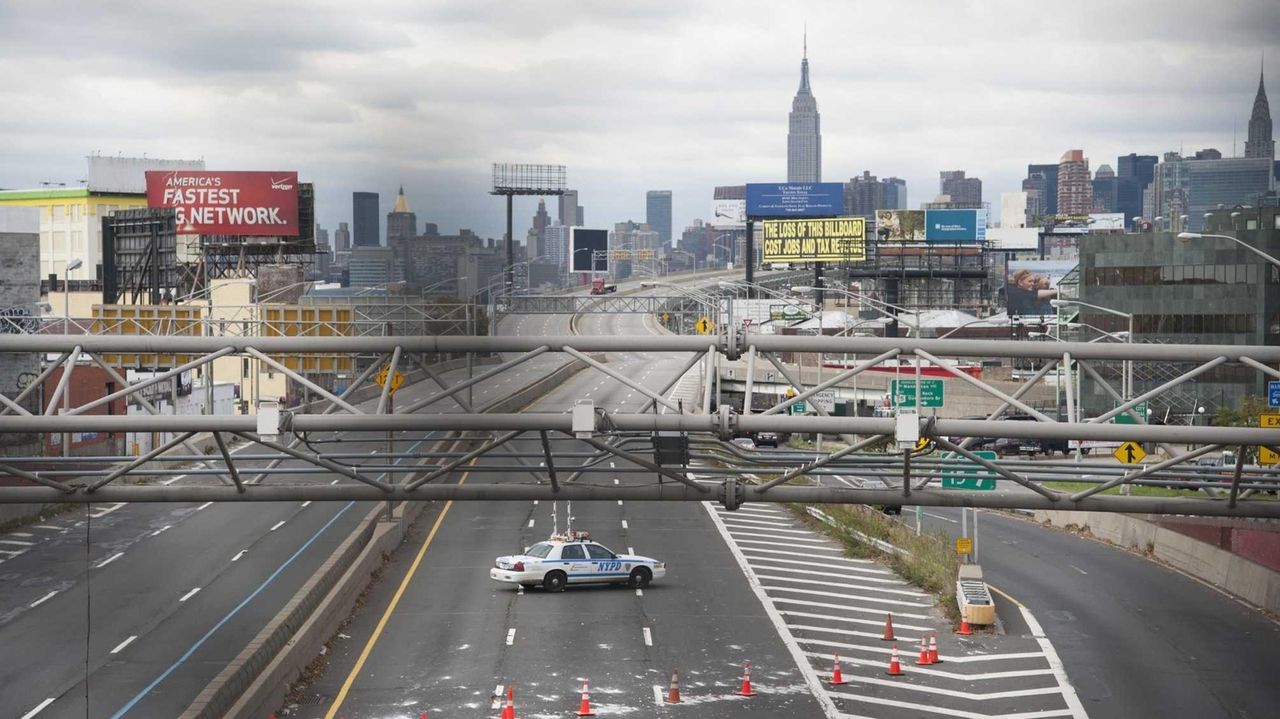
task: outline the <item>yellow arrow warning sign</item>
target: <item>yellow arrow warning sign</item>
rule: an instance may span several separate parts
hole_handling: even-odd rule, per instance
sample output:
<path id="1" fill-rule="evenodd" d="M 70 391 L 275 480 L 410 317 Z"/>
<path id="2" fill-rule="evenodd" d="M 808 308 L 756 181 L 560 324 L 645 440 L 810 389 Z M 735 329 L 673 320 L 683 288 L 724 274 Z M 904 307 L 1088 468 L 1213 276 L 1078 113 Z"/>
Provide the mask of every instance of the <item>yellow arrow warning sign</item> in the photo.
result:
<path id="1" fill-rule="evenodd" d="M 715 324 L 707 316 L 702 316 L 695 324 L 695 328 L 698 333 L 702 335 L 707 335 L 713 332 L 715 328 Z"/>
<path id="2" fill-rule="evenodd" d="M 1112 453 L 1117 460 L 1125 464 L 1136 464 L 1140 463 L 1146 458 L 1147 454 L 1139 444 L 1133 441 L 1126 441 Z"/>

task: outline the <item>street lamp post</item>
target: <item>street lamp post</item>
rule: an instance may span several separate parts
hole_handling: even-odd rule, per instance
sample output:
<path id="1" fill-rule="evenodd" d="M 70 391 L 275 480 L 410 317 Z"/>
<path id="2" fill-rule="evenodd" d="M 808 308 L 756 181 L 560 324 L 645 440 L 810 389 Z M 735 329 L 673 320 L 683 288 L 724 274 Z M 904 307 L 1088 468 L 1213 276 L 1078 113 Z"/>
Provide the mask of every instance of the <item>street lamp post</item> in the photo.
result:
<path id="1" fill-rule="evenodd" d="M 1050 305 L 1056 308 L 1074 305 L 1092 309 L 1110 314 L 1127 318 L 1128 322 L 1128 331 L 1125 342 L 1131 344 L 1134 333 L 1134 318 L 1133 314 L 1094 304 L 1084 302 L 1077 299 L 1050 299 Z M 1122 382 L 1122 398 L 1126 402 L 1131 398 L 1133 390 L 1132 360 L 1127 358 L 1124 362 Z"/>
<path id="2" fill-rule="evenodd" d="M 69 328 L 70 326 L 69 301 L 70 291 L 69 287 L 70 273 L 83 265 L 83 261 L 79 258 L 72 258 L 67 261 L 64 270 L 64 282 L 63 286 L 64 302 L 64 334 L 70 334 Z"/>
<path id="3" fill-rule="evenodd" d="M 1280 260 L 1252 246 L 1238 238 L 1227 235 L 1186 232 L 1182 232 L 1177 235 L 1177 239 L 1185 242 L 1190 240 L 1207 238 L 1224 239 L 1229 240 L 1241 246 L 1264 259 L 1275 266 L 1280 267 Z"/>

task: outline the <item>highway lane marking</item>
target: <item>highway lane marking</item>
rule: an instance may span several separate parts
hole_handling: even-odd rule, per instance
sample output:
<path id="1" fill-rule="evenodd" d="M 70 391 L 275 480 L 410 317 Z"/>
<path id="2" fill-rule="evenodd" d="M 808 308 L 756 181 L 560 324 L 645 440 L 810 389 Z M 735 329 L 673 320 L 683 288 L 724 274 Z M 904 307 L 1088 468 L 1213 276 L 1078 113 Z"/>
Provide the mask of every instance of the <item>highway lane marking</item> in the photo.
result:
<path id="1" fill-rule="evenodd" d="M 770 521 L 766 519 L 754 517 L 750 518 L 742 517 L 726 517 L 726 526 L 733 527 L 739 525 L 754 527 L 795 527 L 793 523 L 781 521 Z"/>
<path id="2" fill-rule="evenodd" d="M 986 713 L 942 708 L 932 705 L 876 697 L 864 694 L 857 695 L 832 690 L 832 694 L 839 697 L 845 697 L 867 702 L 884 706 L 909 709 L 919 713 L 941 714 L 962 719 L 984 719 L 993 715 Z M 997 715 L 1009 719 L 1045 719 L 1049 717 L 1066 716 L 1065 712 L 1061 710 L 1048 710 L 1029 713 L 1020 713 L 1008 715 Z M 909 686 L 904 684 L 897 683 L 901 686 Z"/>
<path id="3" fill-rule="evenodd" d="M 1087 715 L 1075 690 L 1068 678 L 1062 661 L 1039 623 L 1028 609 L 1018 602 L 1018 607 L 1034 638 L 1040 646 L 1046 657 L 1057 681 L 1063 698 L 1075 719 L 1087 719 Z"/>
<path id="4" fill-rule="evenodd" d="M 5 544 L 28 547 L 34 546 L 34 542 L 25 541 L 21 540 L 0 540 L 0 544 Z"/>
<path id="5" fill-rule="evenodd" d="M 652 635 L 650 627 L 645 627 L 642 629 L 644 642 L 645 646 L 653 646 Z"/>
<path id="6" fill-rule="evenodd" d="M 965 656 L 957 656 L 947 655 L 945 661 L 949 663 L 967 663 L 976 662 L 1020 659 L 1042 659 L 1046 656 L 1041 652 L 1012 652 L 1003 654 L 988 654 Z M 829 647 L 840 650 L 853 650 L 879 654 L 889 656 L 892 651 L 892 645 L 885 647 L 883 642 L 876 642 L 869 645 L 853 644 L 809 638 L 801 638 L 797 641 L 803 643 Z M 830 656 L 829 652 L 818 653 L 810 652 L 815 656 L 823 657 Z M 911 652 L 907 650 L 906 655 L 910 656 Z"/>
<path id="7" fill-rule="evenodd" d="M 822 614 L 789 610 L 778 610 L 781 615 L 792 617 L 796 617 L 852 623 L 880 628 L 884 625 L 882 620 L 861 619 L 837 615 Z M 908 624 L 895 620 L 895 629 L 899 628 L 921 632 L 933 631 L 933 627 Z M 872 635 L 878 639 L 882 637 L 882 631 L 878 631 Z M 836 630 L 823 630 L 827 632 Z"/>
<path id="8" fill-rule="evenodd" d="M 511 646 L 513 645 L 516 633 L 516 628 L 510 628 L 507 633 L 506 638 L 506 645 Z"/>
<path id="9" fill-rule="evenodd" d="M 207 502 L 203 504 L 196 508 L 196 511 L 200 511 L 207 508 L 213 504 L 213 502 Z"/>
<path id="10" fill-rule="evenodd" d="M 278 522 L 274 525 L 267 531 L 274 532 L 286 523 L 284 520 Z"/>
<path id="11" fill-rule="evenodd" d="M 178 475 L 169 479 L 162 481 L 160 484 L 164 486 L 169 486 L 186 477 L 188 475 Z"/>
<path id="12" fill-rule="evenodd" d="M 623 500 L 617 500 L 617 505 L 619 506 L 623 506 Z"/>
<path id="13" fill-rule="evenodd" d="M 871 614 L 879 618 L 879 622 L 883 624 L 883 617 L 886 612 L 884 608 L 876 608 L 852 606 L 845 604 L 837 604 L 782 597 L 768 597 L 774 604 L 785 604 L 824 609 L 834 609 L 843 612 L 858 612 Z M 931 619 L 931 615 L 897 611 L 893 611 L 895 620 L 900 617 L 905 617 L 910 619 L 927 620 Z M 784 610 L 777 610 L 780 615 L 787 612 Z"/>
<path id="14" fill-rule="evenodd" d="M 532 517 L 528 522 L 528 527 L 530 528 L 534 527 L 535 521 Z"/>
<path id="15" fill-rule="evenodd" d="M 629 546 L 627 549 L 627 553 L 630 555 L 634 555 L 634 548 Z"/>
<path id="16" fill-rule="evenodd" d="M 9 534 L 10 536 L 25 537 L 32 537 L 33 534 L 25 532 L 10 532 Z"/>
<path id="17" fill-rule="evenodd" d="M 982 693 L 954 690 L 918 684 L 910 684 L 892 679 L 884 679 L 859 675 L 853 681 L 862 684 L 868 684 L 893 687 L 901 691 L 911 691 L 942 696 L 980 701 L 1058 694 L 1061 690 L 1055 686 Z M 862 699 L 862 695 L 844 694 L 834 690 L 834 694 Z M 912 668 L 912 673 L 925 674 L 933 671 Z M 935 707 L 932 711 L 940 711 Z"/>
<path id="18" fill-rule="evenodd" d="M 627 520 L 623 519 L 625 520 L 621 520 L 621 525 L 623 529 L 629 529 Z"/>
<path id="19" fill-rule="evenodd" d="M 740 529 L 735 531 L 734 527 L 729 526 L 730 531 L 736 539 L 740 537 L 754 537 L 769 540 L 768 542 L 757 541 L 757 543 L 766 543 L 776 546 L 781 543 L 803 543 L 803 548 L 809 550 L 843 552 L 843 548 L 829 546 L 831 541 L 823 538 L 792 536 L 762 532 L 745 531 Z M 800 530 L 784 530 L 778 529 L 771 532 L 797 532 L 811 534 Z"/>
<path id="20" fill-rule="evenodd" d="M 703 506 L 707 511 L 714 525 L 746 578 L 749 589 L 757 598 L 774 628 L 777 635 L 791 655 L 796 666 L 801 668 L 801 674 L 810 693 L 829 719 L 835 719 L 841 715 L 834 702 L 826 692 L 823 685 L 816 672 L 812 670 L 811 663 L 788 629 L 785 621 L 774 605 L 775 601 L 770 597 L 759 583 L 751 580 L 754 572 L 747 557 L 741 552 L 732 536 L 720 517 L 714 503 L 704 501 Z M 655 698 L 661 700 L 661 690 L 655 686 Z"/>
<path id="21" fill-rule="evenodd" d="M 958 520 L 953 519 L 943 516 L 935 514 L 928 512 L 923 512 L 924 516 L 926 516 L 955 524 L 959 524 Z"/>
<path id="22" fill-rule="evenodd" d="M 818 576 L 830 578 L 855 579 L 860 581 L 903 586 L 911 586 L 902 580 L 869 576 L 864 576 L 860 574 L 842 575 L 836 572 L 844 570 L 857 572 L 860 568 L 845 568 L 833 567 L 836 573 L 830 570 L 822 571 L 799 569 L 787 565 L 775 566 L 768 564 L 760 564 L 760 562 L 768 562 L 777 561 L 770 558 L 757 558 L 753 560 L 758 569 L 767 571 Z"/>
<path id="23" fill-rule="evenodd" d="M 137 635 L 132 635 L 123 641 L 108 653 L 113 654 L 117 654 L 128 646 L 137 639 Z"/>
<path id="24" fill-rule="evenodd" d="M 312 502 L 313 501 L 309 500 L 302 503 L 301 508 L 305 508 L 311 504 Z"/>
<path id="25" fill-rule="evenodd" d="M 862 563 L 866 561 L 839 556 L 816 556 L 811 552 L 800 552 L 746 547 L 745 551 L 756 553 L 780 555 L 843 561 L 853 563 Z M 778 542 L 774 541 L 743 539 L 735 539 L 740 544 L 760 544 L 768 546 L 777 546 Z M 839 551 L 823 547 L 814 547 L 806 549 L 828 551 Z"/>
<path id="26" fill-rule="evenodd" d="M 125 553 L 119 552 L 101 561 L 93 567 L 96 569 L 104 567 L 119 558 Z"/>
<path id="27" fill-rule="evenodd" d="M 615 485 L 619 485 L 620 484 L 620 480 L 618 478 L 614 478 L 613 481 Z"/>
<path id="28" fill-rule="evenodd" d="M 29 604 L 29 608 L 34 608 L 45 602 L 53 597 L 58 594 L 58 590 L 50 592 L 44 596 L 40 598 Z"/>
<path id="29" fill-rule="evenodd" d="M 329 709 L 323 719 L 334 719 L 351 688 L 384 630 L 388 621 L 404 594 L 409 583 L 415 575 L 426 553 L 453 504 L 453 500 L 449 500 L 445 504 L 409 569 L 393 596 L 390 602 L 345 680 Z M 457 484 L 462 485 L 469 478 L 469 472 L 465 472 Z"/>
<path id="30" fill-rule="evenodd" d="M 780 581 L 840 588 L 844 588 L 882 592 L 914 597 L 926 597 L 931 595 L 920 592 L 903 589 L 895 589 L 870 586 L 859 584 L 850 584 L 827 581 L 823 581 L 767 575 L 757 573 L 757 577 L 762 580 Z"/>
<path id="31" fill-rule="evenodd" d="M 658 685 L 654 685 L 653 690 L 655 703 L 660 706 L 664 705 L 664 695 L 663 697 L 664 688 Z"/>
<path id="32" fill-rule="evenodd" d="M 47 698 L 28 713 L 22 716 L 21 719 L 31 719 L 48 706 L 54 702 L 57 698 Z"/>
<path id="33" fill-rule="evenodd" d="M 225 615 L 199 639 L 188 648 L 177 660 L 134 696 L 120 709 L 108 719 L 119 719 L 125 715 L 157 686 L 183 664 L 197 651 L 220 629 L 262 592 L 289 566 L 346 512 L 357 503 L 349 502 L 344 506 L 283 563 L 276 568 L 272 573 L 235 607 Z"/>
<path id="34" fill-rule="evenodd" d="M 150 536 L 156 536 L 171 528 L 174 525 L 168 524 L 152 532 Z"/>
<path id="35" fill-rule="evenodd" d="M 339 481 L 338 479 L 334 479 L 334 480 L 330 482 L 330 486 L 335 485 L 339 483 Z"/>
<path id="36" fill-rule="evenodd" d="M 1076 571 L 1083 575 L 1087 575 L 1089 573 L 1084 570 L 1074 565 L 1069 564 L 1070 567 Z"/>
<path id="37" fill-rule="evenodd" d="M 201 587 L 197 587 L 192 589 L 182 596 L 179 600 L 180 603 L 185 601 L 200 591 Z"/>
<path id="38" fill-rule="evenodd" d="M 732 522 L 726 522 L 726 526 L 733 532 L 749 536 L 758 536 L 775 537 L 783 540 L 794 541 L 800 539 L 784 536 L 788 534 L 813 536 L 813 532 L 808 530 L 777 528 L 778 527 L 792 527 L 796 525 L 790 524 L 736 519 Z M 819 541 L 830 543 L 829 539 L 819 538 Z"/>
<path id="39" fill-rule="evenodd" d="M 247 551 L 247 549 L 242 549 L 235 555 L 233 557 L 230 561 L 234 562 L 238 561 Z"/>
<path id="40" fill-rule="evenodd" d="M 643 593 L 642 589 L 638 588 L 635 591 L 637 597 L 643 597 Z"/>
<path id="41" fill-rule="evenodd" d="M 39 529 L 59 531 L 65 531 L 64 527 L 60 527 L 51 525 L 34 525 L 34 528 Z"/>
<path id="42" fill-rule="evenodd" d="M 998 679 L 1019 678 L 1052 675 L 1050 668 L 988 672 L 981 672 L 969 674 L 912 666 L 911 673 L 916 674 L 963 681 L 982 681 Z M 842 661 L 856 665 L 879 669 L 883 668 L 884 664 L 882 660 L 868 660 L 851 657 L 842 657 Z M 970 694 L 965 697 L 980 700 L 1003 697 L 980 694 Z M 830 659 L 830 653 L 808 652 L 809 656 L 820 659 Z M 831 631 L 815 627 L 795 627 L 808 630 Z M 881 635 L 869 633 L 859 633 L 878 640 Z M 1053 693 L 1051 687 L 1041 687 L 1040 690 L 1049 689 L 1046 693 Z M 900 639 L 900 641 L 917 641 L 919 638 L 910 640 Z M 950 661 L 949 654 L 945 660 Z"/>
<path id="43" fill-rule="evenodd" d="M 852 600 L 882 604 L 887 604 L 910 607 L 920 609 L 926 609 L 932 607 L 932 603 L 913 602 L 896 599 L 874 597 L 836 592 L 828 592 L 822 591 L 762 584 L 763 589 L 776 592 L 787 592 L 813 596 Z"/>

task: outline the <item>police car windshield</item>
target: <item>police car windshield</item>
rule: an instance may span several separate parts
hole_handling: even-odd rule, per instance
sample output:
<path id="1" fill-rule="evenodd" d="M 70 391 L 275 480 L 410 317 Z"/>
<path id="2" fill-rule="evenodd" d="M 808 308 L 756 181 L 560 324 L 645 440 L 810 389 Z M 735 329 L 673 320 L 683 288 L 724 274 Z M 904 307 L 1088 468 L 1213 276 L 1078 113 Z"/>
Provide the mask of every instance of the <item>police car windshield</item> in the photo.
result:
<path id="1" fill-rule="evenodd" d="M 539 543 L 530 547 L 526 554 L 528 556 L 539 558 L 546 558 L 552 549 L 552 545 L 547 543 Z"/>

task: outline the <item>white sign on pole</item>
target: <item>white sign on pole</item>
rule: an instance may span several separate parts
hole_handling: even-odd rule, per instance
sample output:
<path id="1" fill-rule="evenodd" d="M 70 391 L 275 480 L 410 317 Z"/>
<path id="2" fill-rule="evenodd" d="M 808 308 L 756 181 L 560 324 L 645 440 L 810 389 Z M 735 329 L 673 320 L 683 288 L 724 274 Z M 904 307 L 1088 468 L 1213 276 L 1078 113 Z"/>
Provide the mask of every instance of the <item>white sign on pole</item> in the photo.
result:
<path id="1" fill-rule="evenodd" d="M 736 228 L 745 226 L 746 218 L 746 202 L 744 198 L 739 200 L 715 200 L 712 209 L 712 219 L 707 223 L 714 227 L 722 229 Z"/>
<path id="2" fill-rule="evenodd" d="M 816 406 L 820 407 L 827 413 L 834 413 L 835 405 L 835 393 L 833 389 L 827 389 L 819 392 L 812 396 L 812 403 Z"/>

